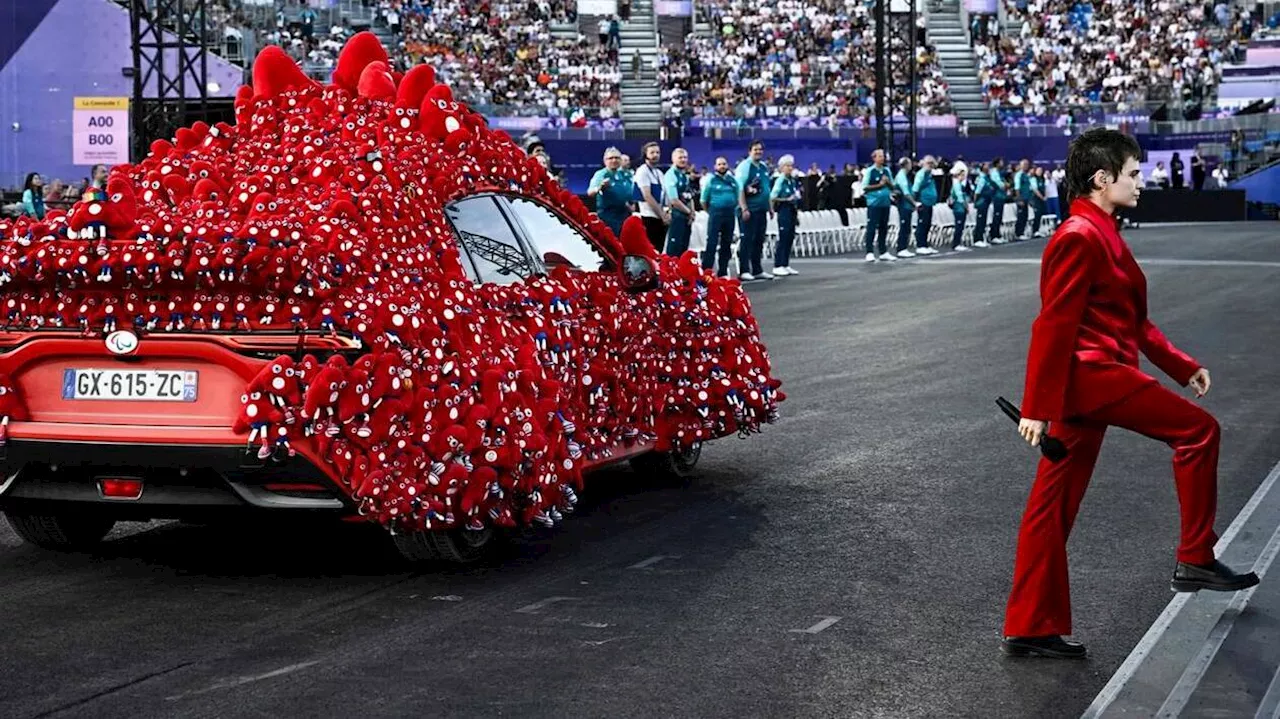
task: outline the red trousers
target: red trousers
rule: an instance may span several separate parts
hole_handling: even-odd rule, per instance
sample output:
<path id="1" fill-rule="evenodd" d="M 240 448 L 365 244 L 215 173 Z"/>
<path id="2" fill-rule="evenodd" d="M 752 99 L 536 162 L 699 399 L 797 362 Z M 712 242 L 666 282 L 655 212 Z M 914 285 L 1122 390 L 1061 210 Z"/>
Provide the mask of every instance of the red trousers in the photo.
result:
<path id="1" fill-rule="evenodd" d="M 1020 526 L 1012 589 L 1007 605 L 1004 635 L 1025 637 L 1072 634 L 1066 542 L 1091 477 L 1107 426 L 1118 426 L 1167 443 L 1173 450 L 1173 471 L 1181 515 L 1181 533 L 1177 561 L 1204 565 L 1214 560 L 1216 501 L 1220 430 L 1217 421 L 1201 407 L 1158 384 L 1151 384 L 1122 400 L 1073 421 L 1052 423 L 1049 431 L 1068 446 L 1069 456 L 1057 464 L 1042 457 Z"/>

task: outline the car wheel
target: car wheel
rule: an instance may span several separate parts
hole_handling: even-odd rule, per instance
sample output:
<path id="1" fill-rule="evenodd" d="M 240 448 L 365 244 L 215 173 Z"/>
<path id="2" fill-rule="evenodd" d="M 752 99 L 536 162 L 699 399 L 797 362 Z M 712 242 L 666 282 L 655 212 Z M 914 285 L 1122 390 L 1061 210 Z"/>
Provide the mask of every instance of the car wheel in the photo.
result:
<path id="1" fill-rule="evenodd" d="M 9 511 L 5 515 L 9 523 L 20 537 L 27 542 L 47 549 L 64 550 L 75 550 L 87 548 L 100 542 L 114 526 L 115 520 L 103 516 L 67 514 L 33 514 Z"/>
<path id="2" fill-rule="evenodd" d="M 393 540 L 402 557 L 413 563 L 425 563 L 439 561 L 455 564 L 471 564 L 489 557 L 501 542 L 503 535 L 500 530 L 487 525 L 483 530 L 473 531 L 462 528 L 446 531 L 428 531 L 394 535 Z"/>
<path id="3" fill-rule="evenodd" d="M 702 452 L 702 442 L 697 442 L 682 450 L 671 452 L 650 452 L 631 459 L 631 465 L 637 473 L 647 477 L 654 477 L 662 481 L 686 482 L 693 477 Z"/>

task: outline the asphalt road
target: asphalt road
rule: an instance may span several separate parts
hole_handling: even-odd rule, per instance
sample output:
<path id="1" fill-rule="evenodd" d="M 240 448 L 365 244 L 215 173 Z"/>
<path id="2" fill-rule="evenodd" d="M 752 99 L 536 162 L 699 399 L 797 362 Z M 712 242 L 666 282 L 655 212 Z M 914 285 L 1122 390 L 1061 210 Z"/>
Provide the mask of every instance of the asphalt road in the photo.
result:
<path id="1" fill-rule="evenodd" d="M 643 486 L 625 467 L 593 477 L 578 511 L 561 528 L 519 539 L 498 560 L 479 568 L 409 571 L 388 552 L 377 532 L 358 527 L 124 525 L 93 555 L 61 555 L 23 546 L 0 522 L 0 716 L 301 716 L 396 715 L 550 717 L 1060 717 L 1079 716 L 1170 599 L 1168 585 L 1178 524 L 1167 447 L 1123 431 L 1111 430 L 1070 544 L 1077 638 L 1089 643 L 1093 658 L 1079 663 L 1007 660 L 997 650 L 1018 522 L 1036 460 L 992 402 L 1000 393 L 1018 402 L 1043 241 L 970 253 L 866 267 L 856 258 L 794 262 L 802 274 L 749 290 L 788 399 L 780 422 L 748 440 L 724 439 L 704 451 L 700 478 L 688 488 Z M 1212 370 L 1215 387 L 1203 403 L 1224 426 L 1218 530 L 1224 529 L 1280 455 L 1280 362 L 1280 239 L 1273 224 L 1147 228 L 1127 234 L 1149 277 L 1152 317 L 1173 339 Z"/>

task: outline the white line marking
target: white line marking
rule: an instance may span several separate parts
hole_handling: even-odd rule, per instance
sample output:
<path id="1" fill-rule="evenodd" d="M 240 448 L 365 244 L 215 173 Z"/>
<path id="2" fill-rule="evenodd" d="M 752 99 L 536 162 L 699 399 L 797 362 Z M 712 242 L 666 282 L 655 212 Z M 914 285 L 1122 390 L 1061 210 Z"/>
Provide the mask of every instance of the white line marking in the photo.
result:
<path id="1" fill-rule="evenodd" d="M 518 613 L 525 613 L 529 614 L 536 613 L 541 609 L 546 606 L 554 603 L 566 601 L 575 601 L 576 597 L 560 596 L 553 596 L 538 601 L 515 610 Z"/>
<path id="2" fill-rule="evenodd" d="M 1158 641 L 1193 595 L 1193 593 L 1179 593 L 1166 607 L 1119 668 L 1082 715 L 1082 719 L 1094 719 L 1100 716 L 1114 701 L 1127 683 L 1133 676 Z M 1273 468 L 1220 538 L 1214 548 L 1215 556 L 1220 556 L 1235 538 L 1280 477 L 1280 461 Z"/>
<path id="3" fill-rule="evenodd" d="M 320 663 L 316 661 L 311 661 L 280 668 L 264 674 L 253 676 L 245 676 L 218 682 L 205 688 L 166 697 L 167 702 L 211 692 L 221 689 L 231 688 L 295 672 Z"/>
<path id="4" fill-rule="evenodd" d="M 792 629 L 788 632 L 797 633 L 816 634 L 828 628 L 840 620 L 842 617 L 834 616 L 826 616 L 819 622 L 805 629 Z"/>
<path id="5" fill-rule="evenodd" d="M 1240 613 L 1245 609 L 1257 586 L 1237 592 L 1224 612 L 1210 632 L 1200 650 L 1186 668 L 1157 713 L 1157 717 L 1178 717 L 1186 705 L 1232 629 Z M 1277 527 L 1252 569 L 1262 578 L 1280 551 L 1280 527 Z"/>
<path id="6" fill-rule="evenodd" d="M 674 555 L 655 555 L 630 566 L 626 569 L 646 569 L 659 562 L 665 559 L 678 559 L 682 557 Z"/>
<path id="7" fill-rule="evenodd" d="M 1266 692 L 1263 697 L 1255 714 L 1255 719 L 1277 719 L 1280 715 L 1280 670 L 1277 670 Z"/>
<path id="8" fill-rule="evenodd" d="M 631 638 L 631 634 L 626 636 L 618 637 L 602 640 L 583 640 L 583 643 L 592 646 L 601 646 L 610 642 Z"/>
<path id="9" fill-rule="evenodd" d="M 437 601 L 457 602 L 462 601 L 462 597 L 458 595 L 436 595 L 431 598 L 432 600 Z"/>

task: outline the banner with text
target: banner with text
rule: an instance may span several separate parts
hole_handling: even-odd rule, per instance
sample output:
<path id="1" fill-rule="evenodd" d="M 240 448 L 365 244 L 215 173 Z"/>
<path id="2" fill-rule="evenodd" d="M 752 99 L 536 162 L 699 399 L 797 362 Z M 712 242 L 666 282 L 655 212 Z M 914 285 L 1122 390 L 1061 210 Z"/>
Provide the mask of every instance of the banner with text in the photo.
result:
<path id="1" fill-rule="evenodd" d="M 80 165 L 104 164 L 110 166 L 127 162 L 129 154 L 129 97 L 75 97 L 73 116 L 73 164 Z"/>

